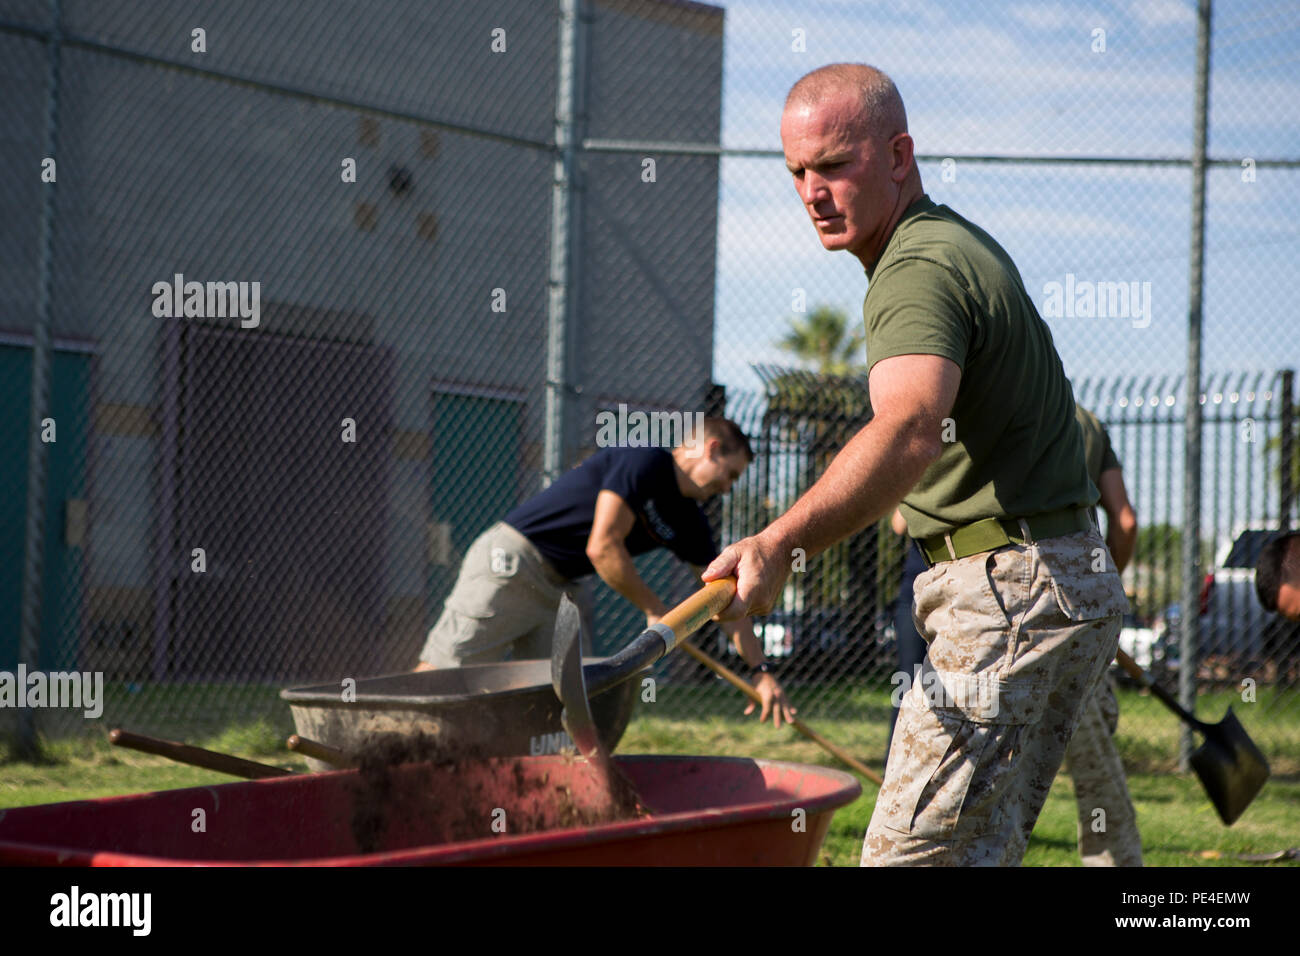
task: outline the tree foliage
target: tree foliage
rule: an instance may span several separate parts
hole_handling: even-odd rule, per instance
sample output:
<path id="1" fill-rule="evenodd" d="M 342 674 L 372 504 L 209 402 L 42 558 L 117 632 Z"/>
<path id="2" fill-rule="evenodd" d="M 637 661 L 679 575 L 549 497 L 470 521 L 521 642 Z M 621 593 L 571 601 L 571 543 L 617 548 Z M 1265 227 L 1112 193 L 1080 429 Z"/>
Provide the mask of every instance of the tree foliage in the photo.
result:
<path id="1" fill-rule="evenodd" d="M 800 363 L 823 375 L 845 376 L 865 364 L 864 344 L 865 332 L 860 328 L 853 329 L 848 317 L 842 310 L 823 305 L 817 307 L 805 317 L 794 316 L 791 320 L 791 329 L 778 343 L 780 348 L 793 354 Z"/>

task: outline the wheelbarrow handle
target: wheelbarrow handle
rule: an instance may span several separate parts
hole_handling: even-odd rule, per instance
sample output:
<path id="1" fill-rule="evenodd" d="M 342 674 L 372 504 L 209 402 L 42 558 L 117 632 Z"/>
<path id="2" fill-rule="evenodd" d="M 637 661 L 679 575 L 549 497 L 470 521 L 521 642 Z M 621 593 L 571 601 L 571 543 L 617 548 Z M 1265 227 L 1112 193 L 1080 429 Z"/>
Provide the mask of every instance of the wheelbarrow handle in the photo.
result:
<path id="1" fill-rule="evenodd" d="M 286 739 L 286 748 L 307 757 L 313 758 L 340 768 L 352 768 L 357 766 L 357 761 L 353 756 L 341 750 L 294 733 Z"/>
<path id="2" fill-rule="evenodd" d="M 289 770 L 177 742 L 142 735 L 119 729 L 111 729 L 108 735 L 109 741 L 114 745 L 169 758 L 177 762 L 249 779 L 258 779 L 293 774 Z"/>

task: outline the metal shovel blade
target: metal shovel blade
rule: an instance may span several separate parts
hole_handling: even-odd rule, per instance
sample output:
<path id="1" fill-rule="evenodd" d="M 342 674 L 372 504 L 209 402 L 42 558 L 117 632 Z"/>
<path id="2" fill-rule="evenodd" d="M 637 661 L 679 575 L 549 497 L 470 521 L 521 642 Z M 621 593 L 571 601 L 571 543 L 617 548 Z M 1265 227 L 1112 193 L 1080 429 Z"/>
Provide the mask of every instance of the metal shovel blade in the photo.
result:
<path id="1" fill-rule="evenodd" d="M 554 629 L 551 668 L 552 685 L 563 706 L 562 723 L 573 740 L 579 752 L 594 762 L 609 762 L 600 740 L 590 708 L 582 662 L 581 619 L 577 606 L 566 593 L 561 600 Z"/>
<path id="2" fill-rule="evenodd" d="M 601 739 L 590 709 L 582 658 L 581 624 L 577 606 L 566 594 L 562 597 L 553 638 L 552 669 L 552 685 L 563 706 L 561 717 L 564 726 L 578 749 L 587 759 L 595 774 L 594 815 L 589 822 L 630 818 L 648 813 L 633 784 L 615 765 Z"/>
<path id="3" fill-rule="evenodd" d="M 1205 723 L 1186 710 L 1172 694 L 1156 683 L 1121 649 L 1116 655 L 1116 660 L 1127 673 L 1147 689 L 1189 726 L 1201 732 L 1205 737 L 1204 743 L 1191 755 L 1190 762 L 1225 825 L 1230 825 L 1237 820 L 1258 793 L 1270 774 L 1268 763 L 1229 708 L 1224 718 L 1216 724 Z"/>
<path id="4" fill-rule="evenodd" d="M 1268 762 L 1229 708 L 1224 718 L 1216 724 L 1197 722 L 1206 739 L 1191 755 L 1190 762 L 1225 825 L 1231 825 L 1238 819 L 1259 792 L 1271 773 Z"/>

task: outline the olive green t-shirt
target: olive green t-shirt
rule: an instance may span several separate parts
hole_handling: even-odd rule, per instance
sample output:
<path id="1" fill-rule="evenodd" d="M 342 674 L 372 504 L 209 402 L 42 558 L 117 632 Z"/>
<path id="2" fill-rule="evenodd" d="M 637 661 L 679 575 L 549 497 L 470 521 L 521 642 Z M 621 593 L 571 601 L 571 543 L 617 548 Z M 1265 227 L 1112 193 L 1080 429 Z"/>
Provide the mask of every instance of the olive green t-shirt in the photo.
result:
<path id="1" fill-rule="evenodd" d="M 1083 439 L 1087 472 L 1094 485 L 1100 486 L 1100 476 L 1105 471 L 1121 468 L 1119 461 L 1113 450 L 1108 433 L 1104 426 L 1096 416 L 1081 406 L 1076 406 L 1076 417 Z"/>
<path id="2" fill-rule="evenodd" d="M 986 232 L 924 195 L 905 211 L 874 267 L 868 270 L 869 287 L 863 304 L 869 365 L 901 354 L 930 354 L 949 358 L 963 370 L 950 421 L 945 421 L 943 452 L 904 498 L 901 509 L 913 537 L 926 538 L 987 517 L 1019 518 L 1069 507 L 1093 506 L 1100 496 L 1088 477 L 1073 395 L 1047 326 L 1038 313 L 1011 258 Z"/>

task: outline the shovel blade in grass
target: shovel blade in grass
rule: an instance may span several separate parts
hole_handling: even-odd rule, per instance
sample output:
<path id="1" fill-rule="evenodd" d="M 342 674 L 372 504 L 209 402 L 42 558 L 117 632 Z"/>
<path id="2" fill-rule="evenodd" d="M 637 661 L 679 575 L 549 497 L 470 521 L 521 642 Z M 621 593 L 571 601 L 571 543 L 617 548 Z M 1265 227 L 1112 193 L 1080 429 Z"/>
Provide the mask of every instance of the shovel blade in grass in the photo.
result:
<path id="1" fill-rule="evenodd" d="M 1136 662 L 1121 650 L 1115 657 L 1123 669 L 1190 726 L 1203 734 L 1205 739 L 1190 757 L 1190 763 L 1225 825 L 1233 825 L 1257 795 L 1270 775 L 1269 763 L 1229 708 L 1224 718 L 1213 725 L 1200 720 L 1183 708 L 1173 695 L 1152 680 Z"/>
<path id="2" fill-rule="evenodd" d="M 1229 707 L 1224 719 L 1212 725 L 1197 721 L 1206 739 L 1191 755 L 1190 762 L 1225 825 L 1233 825 L 1257 795 L 1270 775 L 1268 763 Z"/>

